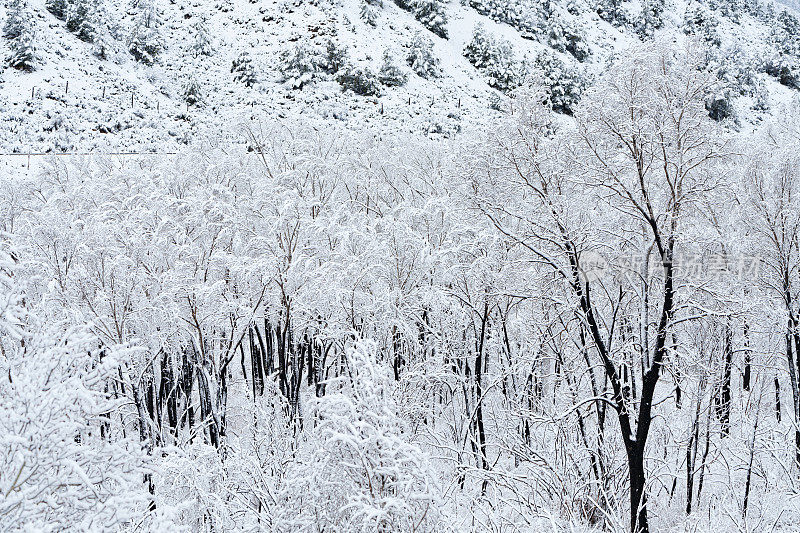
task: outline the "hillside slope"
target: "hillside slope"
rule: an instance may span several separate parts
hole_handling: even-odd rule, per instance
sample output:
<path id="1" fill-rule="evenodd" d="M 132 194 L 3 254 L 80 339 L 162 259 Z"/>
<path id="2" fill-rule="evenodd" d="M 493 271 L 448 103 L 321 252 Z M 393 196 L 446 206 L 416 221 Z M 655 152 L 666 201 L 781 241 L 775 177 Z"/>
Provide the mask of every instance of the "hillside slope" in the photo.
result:
<path id="1" fill-rule="evenodd" d="M 90 30 L 83 36 L 68 12 L 60 19 L 53 13 L 52 0 L 14 0 L 7 5 L 6 21 L 20 8 L 26 13 L 36 55 L 28 69 L 5 68 L 0 85 L 0 152 L 172 151 L 187 143 L 241 140 L 248 124 L 258 124 L 269 118 L 340 122 L 349 127 L 447 136 L 495 120 L 509 91 L 519 84 L 544 82 L 565 113 L 584 87 L 601 75 L 614 54 L 654 36 L 679 45 L 687 38 L 697 38 L 709 47 L 709 67 L 720 71 L 721 95 L 709 95 L 710 107 L 722 105 L 720 117 L 738 128 L 759 122 L 759 116 L 797 96 L 787 85 L 800 85 L 800 77 L 782 81 L 776 62 L 788 63 L 789 73 L 799 72 L 797 35 L 783 51 L 776 9 L 760 4 L 716 0 L 702 4 L 671 0 L 664 4 L 573 0 L 565 2 L 474 0 L 464 3 L 429 0 L 412 4 L 358 0 L 214 0 L 136 1 L 119 5 L 83 0 L 60 1 L 64 6 L 88 4 L 94 12 L 86 18 Z M 379 72 L 385 52 L 407 81 L 403 86 L 380 84 L 355 91 L 379 94 L 358 95 L 336 82 L 343 72 L 357 72 L 359 67 Z M 409 56 L 428 40 L 439 71 L 422 76 L 413 70 Z M 433 32 L 414 16 L 423 4 L 443 11 L 445 38 Z M 150 57 L 139 57 L 131 44 L 142 32 L 143 22 L 159 50 Z M 485 33 L 469 61 L 463 53 L 477 26 Z M 8 57 L 15 41 L 2 38 L 2 57 Z M 232 67 L 245 53 L 247 63 L 234 73 Z"/>

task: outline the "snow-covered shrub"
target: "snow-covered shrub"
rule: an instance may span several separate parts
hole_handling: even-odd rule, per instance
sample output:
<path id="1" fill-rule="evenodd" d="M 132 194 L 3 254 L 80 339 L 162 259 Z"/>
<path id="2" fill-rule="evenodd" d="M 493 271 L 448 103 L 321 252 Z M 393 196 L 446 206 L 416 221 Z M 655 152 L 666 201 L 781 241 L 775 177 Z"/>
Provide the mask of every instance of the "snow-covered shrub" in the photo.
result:
<path id="1" fill-rule="evenodd" d="M 395 60 L 389 51 L 385 50 L 383 54 L 381 63 L 378 74 L 378 79 L 383 85 L 392 87 L 405 85 L 408 79 L 408 74 L 395 64 Z"/>
<path id="2" fill-rule="evenodd" d="M 343 90 L 349 90 L 356 94 L 364 96 L 376 96 L 380 94 L 380 83 L 377 77 L 373 71 L 367 67 L 353 66 L 349 66 L 338 73 L 336 79 Z"/>
<path id="3" fill-rule="evenodd" d="M 534 15 L 537 10 L 532 2 L 525 2 L 518 0 L 512 0 L 508 1 L 500 0 L 470 0 L 469 5 L 479 13 L 486 16 L 498 22 L 508 24 L 524 33 L 530 34 L 536 32 L 537 24 Z"/>
<path id="4" fill-rule="evenodd" d="M 411 5 L 411 9 L 416 19 L 426 28 L 436 35 L 447 40 L 448 36 L 446 25 L 447 23 L 447 17 L 445 8 L 442 3 L 442 0 L 412 0 Z"/>
<path id="5" fill-rule="evenodd" d="M 251 87 L 255 85 L 257 81 L 257 77 L 251 56 L 247 50 L 241 52 L 239 56 L 232 62 L 231 71 L 234 75 L 234 81 L 240 82 L 244 83 L 246 87 Z"/>
<path id="6" fill-rule="evenodd" d="M 719 47 L 721 43 L 721 39 L 717 30 L 719 23 L 715 16 L 704 6 L 698 4 L 688 7 L 684 15 L 683 28 L 684 34 L 696 36 L 709 45 L 715 47 Z"/>
<path id="7" fill-rule="evenodd" d="M 314 399 L 309 411 L 313 424 L 306 441 L 299 451 L 297 461 L 289 465 L 282 489 L 278 495 L 278 530 L 321 530 L 361 532 L 390 531 L 440 531 L 443 525 L 440 511 L 442 495 L 425 453 L 417 446 L 407 440 L 405 424 L 398 415 L 395 383 L 387 365 L 376 363 L 376 348 L 373 342 L 362 341 L 346 350 L 347 376 L 329 383 L 325 397 Z"/>
<path id="8" fill-rule="evenodd" d="M 201 442 L 194 442 L 183 448 L 172 448 L 156 461 L 153 482 L 156 488 L 154 496 L 157 510 L 163 508 L 162 513 L 168 521 L 161 517 L 159 525 L 162 530 L 185 528 L 190 531 L 227 531 L 232 524 L 226 488 L 227 477 L 222 459 L 217 449 Z"/>
<path id="9" fill-rule="evenodd" d="M 557 51 L 570 53 L 579 61 L 584 61 L 590 56 L 590 48 L 582 36 L 585 32 L 585 29 L 580 28 L 576 22 L 563 19 L 554 13 L 548 20 L 546 26 L 547 45 Z"/>
<path id="10" fill-rule="evenodd" d="M 463 53 L 464 57 L 487 77 L 488 84 L 495 89 L 505 92 L 511 91 L 519 85 L 521 79 L 519 63 L 514 58 L 513 49 L 508 41 L 496 39 L 487 33 L 480 23 L 474 30 L 472 39 L 465 47 Z"/>
<path id="11" fill-rule="evenodd" d="M 438 77 L 440 74 L 439 59 L 433 54 L 433 44 L 431 39 L 418 32 L 414 37 L 409 45 L 409 50 L 406 59 L 408 65 L 415 73 L 421 77 L 426 78 Z"/>
<path id="12" fill-rule="evenodd" d="M 288 49 L 282 52 L 279 59 L 280 63 L 279 67 L 282 77 L 282 81 L 287 82 L 293 89 L 300 89 L 305 85 L 313 80 L 315 76 L 321 72 L 326 70 L 326 63 L 325 59 L 315 47 L 307 42 L 303 41 Z"/>
<path id="13" fill-rule="evenodd" d="M 569 66 L 562 61 L 551 52 L 545 50 L 537 56 L 533 65 L 535 82 L 543 85 L 548 97 L 549 103 L 553 110 L 559 113 L 571 115 L 585 89 L 586 84 L 583 76 L 577 69 Z"/>
<path id="14" fill-rule="evenodd" d="M 6 58 L 6 65 L 19 70 L 28 71 L 33 70 L 38 60 L 32 23 L 32 14 L 24 0 L 12 0 L 8 5 L 6 20 L 3 29 L 3 36 L 9 40 L 10 53 Z"/>
<path id="15" fill-rule="evenodd" d="M 664 0 L 645 0 L 642 4 L 642 10 L 638 17 L 634 23 L 635 30 L 641 39 L 652 39 L 656 30 L 660 29 L 664 26 L 663 15 L 665 7 Z"/>
<path id="16" fill-rule="evenodd" d="M 378 13 L 378 9 L 371 4 L 367 1 L 363 0 L 361 5 L 360 12 L 360 18 L 369 25 L 374 27 L 377 25 Z"/>
<path id="17" fill-rule="evenodd" d="M 27 293 L 17 271 L 17 262 L 4 243 L 0 244 L 0 405 L 0 531 L 87 531 L 114 528 L 137 516 L 146 505 L 142 481 L 143 470 L 139 444 L 126 437 L 118 411 L 123 403 L 109 393 L 109 384 L 115 379 L 117 365 L 127 357 L 130 350 L 114 347 L 101 347 L 87 327 L 73 326 L 50 314 L 54 302 Z"/>
<path id="18" fill-rule="evenodd" d="M 138 61 L 147 64 L 151 64 L 155 62 L 158 56 L 164 47 L 163 40 L 160 29 L 162 23 L 155 5 L 144 5 L 135 23 L 128 40 L 128 49 L 132 56 Z"/>
<path id="19" fill-rule="evenodd" d="M 411 12 L 422 25 L 435 34 L 443 38 L 448 38 L 447 29 L 446 30 L 447 18 L 446 11 L 441 0 L 395 0 L 396 5 L 402 9 Z"/>
<path id="20" fill-rule="evenodd" d="M 768 57 L 764 60 L 763 67 L 764 72 L 778 80 L 778 82 L 787 87 L 800 90 L 800 60 L 791 56 L 776 53 Z"/>

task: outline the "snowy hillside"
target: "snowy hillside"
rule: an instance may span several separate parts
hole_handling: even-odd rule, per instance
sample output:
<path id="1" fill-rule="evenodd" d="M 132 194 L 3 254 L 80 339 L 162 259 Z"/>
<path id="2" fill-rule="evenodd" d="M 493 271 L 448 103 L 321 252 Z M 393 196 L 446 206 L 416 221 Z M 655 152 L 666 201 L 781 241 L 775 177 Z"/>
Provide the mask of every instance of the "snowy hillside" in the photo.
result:
<path id="1" fill-rule="evenodd" d="M 335 121 L 350 127 L 450 136 L 461 129 L 495 121 L 512 88 L 543 77 L 565 112 L 585 87 L 601 76 L 611 57 L 656 33 L 679 42 L 694 36 L 711 44 L 710 68 L 720 70 L 725 107 L 732 103 L 739 123 L 756 122 L 772 103 L 791 98 L 792 92 L 779 85 L 779 54 L 797 74 L 799 59 L 780 52 L 777 17 L 771 8 L 726 0 L 710 4 L 669 0 L 667 4 L 578 0 L 567 2 L 472 0 L 466 3 L 425 0 L 442 29 L 439 36 L 414 17 L 415 6 L 404 9 L 389 0 L 288 1 L 253 0 L 123 2 L 85 0 L 86 13 L 60 16 L 50 4 L 72 5 L 66 0 L 9 1 L 6 19 L 22 8 L 34 55 L 23 71 L 6 66 L 0 92 L 1 152 L 170 151 L 200 138 L 242 139 L 242 126 L 270 118 Z M 402 78 L 392 81 L 371 79 L 374 86 L 348 89 L 335 80 L 349 69 L 365 68 L 378 75 L 385 56 Z M 430 69 L 418 63 L 415 72 L 408 57 L 432 42 Z M 470 62 L 463 53 L 478 26 L 485 32 Z M 153 53 L 137 54 L 135 39 L 152 40 Z M 246 79 L 231 67 L 245 53 Z M 8 56 L 14 41 L 2 39 L 3 57 Z"/>

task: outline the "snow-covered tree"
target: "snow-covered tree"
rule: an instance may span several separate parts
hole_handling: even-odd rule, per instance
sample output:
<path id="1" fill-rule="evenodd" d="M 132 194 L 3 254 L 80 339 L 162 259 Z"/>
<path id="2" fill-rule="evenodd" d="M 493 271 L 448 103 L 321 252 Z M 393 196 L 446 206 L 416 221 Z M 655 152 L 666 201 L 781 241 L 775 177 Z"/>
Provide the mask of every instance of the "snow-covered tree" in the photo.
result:
<path id="1" fill-rule="evenodd" d="M 363 67 L 350 65 L 339 72 L 335 78 L 343 90 L 349 90 L 358 95 L 367 96 L 375 96 L 380 95 L 380 83 L 377 77 L 373 71 L 367 67 Z"/>
<path id="2" fill-rule="evenodd" d="M 772 24 L 771 35 L 774 43 L 781 54 L 800 57 L 800 20 L 794 15 L 784 9 L 778 15 Z"/>
<path id="3" fill-rule="evenodd" d="M 196 78 L 194 76 L 190 76 L 187 81 L 183 89 L 183 98 L 186 103 L 193 106 L 201 105 L 204 99 L 200 85 Z"/>
<path id="4" fill-rule="evenodd" d="M 212 55 L 214 51 L 213 42 L 205 21 L 201 17 L 193 26 L 194 41 L 192 48 L 195 58 L 201 55 L 208 56 Z"/>
<path id="5" fill-rule="evenodd" d="M 495 0 L 470 0 L 469 5 L 481 14 L 489 17 L 495 21 L 508 24 L 517 29 L 524 34 L 529 35 L 533 34 L 536 30 L 537 23 L 535 19 L 538 12 L 537 5 L 533 2 Z"/>
<path id="6" fill-rule="evenodd" d="M 602 19 L 618 27 L 628 23 L 622 0 L 596 0 L 594 3 L 596 11 L 600 17 Z"/>
<path id="7" fill-rule="evenodd" d="M 440 74 L 439 58 L 433 53 L 433 43 L 431 39 L 418 32 L 409 44 L 406 62 L 417 75 L 424 78 L 438 77 Z"/>
<path id="8" fill-rule="evenodd" d="M 488 84 L 495 89 L 505 92 L 515 89 L 521 82 L 520 66 L 514 57 L 513 50 L 509 42 L 496 39 L 487 33 L 483 26 L 479 24 L 474 30 L 472 39 L 464 48 L 463 55 L 478 69 L 487 77 Z"/>
<path id="9" fill-rule="evenodd" d="M 151 64 L 155 62 L 158 56 L 164 47 L 163 38 L 161 34 L 161 28 L 162 22 L 159 15 L 157 7 L 153 4 L 140 4 L 140 10 L 128 39 L 128 49 L 131 54 L 136 60 L 146 64 Z"/>
<path id="10" fill-rule="evenodd" d="M 585 89 L 585 79 L 577 68 L 569 66 L 551 52 L 543 51 L 536 58 L 531 66 L 532 72 L 531 81 L 535 84 L 542 84 L 546 91 L 553 110 L 559 113 L 572 114 Z"/>
<path id="11" fill-rule="evenodd" d="M 642 10 L 635 22 L 635 28 L 638 35 L 643 39 L 649 39 L 653 38 L 655 31 L 660 29 L 664 26 L 663 15 L 665 7 L 664 0 L 646 0 L 642 5 Z"/>
<path id="12" fill-rule="evenodd" d="M 447 26 L 447 17 L 445 8 L 442 3 L 442 0 L 412 0 L 410 4 L 412 12 L 417 20 L 426 28 L 439 37 L 446 39 L 448 38 Z"/>
<path id="13" fill-rule="evenodd" d="M 579 61 L 584 61 L 590 56 L 590 49 L 583 37 L 585 33 L 585 29 L 580 27 L 574 20 L 568 20 L 563 18 L 554 12 L 548 19 L 545 27 L 546 43 L 549 47 L 557 51 L 570 53 Z"/>
<path id="14" fill-rule="evenodd" d="M 383 84 L 390 87 L 404 86 L 408 79 L 408 74 L 396 65 L 394 57 L 389 50 L 385 50 L 383 54 L 378 74 L 378 80 Z"/>
<path id="15" fill-rule="evenodd" d="M 292 88 L 300 89 L 305 85 L 313 80 L 315 76 L 324 70 L 325 62 L 321 52 L 308 42 L 301 42 L 282 52 L 279 59 L 280 63 L 280 69 L 282 80 L 288 83 Z"/>
<path id="16" fill-rule="evenodd" d="M 234 75 L 233 79 L 235 81 L 244 83 L 246 87 L 253 87 L 257 82 L 257 77 L 254 65 L 251 57 L 248 51 L 244 50 L 239 55 L 232 63 L 231 71 Z"/>
<path id="17" fill-rule="evenodd" d="M 369 2 L 365 0 L 363 0 L 361 4 L 360 13 L 360 18 L 365 21 L 369 25 L 374 27 L 377 25 L 377 21 L 379 12 L 378 9 Z"/>
<path id="18" fill-rule="evenodd" d="M 107 59 L 112 56 L 115 56 L 119 51 L 118 41 L 119 29 L 119 25 L 113 15 L 108 9 L 104 0 L 98 0 L 93 7 L 92 38 L 93 48 L 95 55 L 101 59 Z"/>
<path id="19" fill-rule="evenodd" d="M 325 43 L 325 47 L 324 56 L 321 61 L 319 67 L 328 74 L 334 74 L 346 66 L 348 62 L 348 52 L 346 47 L 340 45 L 332 39 L 328 39 Z"/>
<path id="20" fill-rule="evenodd" d="M 768 74 L 778 79 L 780 83 L 792 88 L 800 88 L 800 20 L 786 10 L 782 10 L 772 22 L 771 37 L 777 51 L 766 58 L 764 68 Z"/>
<path id="21" fill-rule="evenodd" d="M 87 42 L 93 42 L 97 29 L 99 0 L 74 0 L 68 4 L 66 12 L 66 27 L 80 39 Z"/>
<path id="22" fill-rule="evenodd" d="M 109 390 L 119 364 L 126 359 L 129 348 L 102 346 L 86 326 L 70 325 L 68 320 L 50 312 L 55 307 L 47 294 L 41 300 L 35 285 L 27 295 L 25 273 L 19 262 L 24 254 L 12 254 L 5 242 L 0 244 L 0 370 L 0 466 L 4 474 L 0 475 L 0 528 L 6 531 L 61 529 L 66 530 L 89 530 L 107 527 L 120 527 L 139 513 L 146 506 L 146 494 L 141 483 L 144 470 L 137 443 L 126 438 L 123 422 L 118 413 L 121 403 Z"/>
<path id="23" fill-rule="evenodd" d="M 691 35 L 695 35 L 710 46 L 718 47 L 722 44 L 718 31 L 719 20 L 704 6 L 699 4 L 694 5 L 690 4 L 687 9 L 684 15 L 683 28 L 684 33 Z"/>
<path id="24" fill-rule="evenodd" d="M 25 0 L 13 0 L 8 4 L 7 15 L 3 29 L 3 36 L 10 41 L 9 45 L 10 53 L 6 58 L 6 65 L 19 70 L 29 71 L 33 70 L 38 60 L 34 32 L 32 24 L 32 15 Z"/>
<path id="25" fill-rule="evenodd" d="M 345 359 L 346 375 L 328 385 L 325 396 L 314 401 L 310 408 L 310 416 L 314 421 L 308 446 L 301 449 L 299 460 L 288 469 L 283 490 L 279 493 L 280 509 L 279 524 L 288 529 L 322 528 L 358 532 L 379 531 L 436 531 L 445 524 L 440 508 L 442 496 L 425 453 L 416 445 L 407 440 L 408 429 L 398 415 L 397 390 L 389 368 L 377 361 L 376 346 L 373 342 L 360 341 L 347 349 Z"/>
<path id="26" fill-rule="evenodd" d="M 61 20 L 65 20 L 67 16 L 68 10 L 71 3 L 69 0 L 46 0 L 45 7 L 46 5 L 47 10 L 51 13 L 57 18 Z"/>

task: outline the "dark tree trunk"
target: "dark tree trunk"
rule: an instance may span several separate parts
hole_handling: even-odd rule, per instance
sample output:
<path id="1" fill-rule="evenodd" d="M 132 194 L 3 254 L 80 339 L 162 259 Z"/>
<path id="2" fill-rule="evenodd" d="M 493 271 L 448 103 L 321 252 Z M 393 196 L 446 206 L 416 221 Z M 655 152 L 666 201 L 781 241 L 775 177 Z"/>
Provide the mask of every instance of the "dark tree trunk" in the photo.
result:
<path id="1" fill-rule="evenodd" d="M 752 353 L 750 347 L 749 330 L 749 326 L 747 322 L 745 322 L 743 331 L 745 348 L 744 353 L 744 367 L 742 387 L 744 391 L 749 391 L 751 386 L 751 375 Z"/>
<path id="2" fill-rule="evenodd" d="M 715 399 L 715 409 L 717 417 L 720 421 L 721 425 L 721 437 L 727 437 L 730 432 L 731 393 L 732 355 L 733 355 L 732 338 L 732 334 L 730 326 L 726 324 L 724 336 L 723 355 L 723 374 Z"/>
<path id="3" fill-rule="evenodd" d="M 484 424 L 483 409 L 483 399 L 482 378 L 484 367 L 483 356 L 486 330 L 489 317 L 488 303 L 485 303 L 484 312 L 481 318 L 481 330 L 479 339 L 476 348 L 475 367 L 476 409 L 476 420 L 479 454 L 479 467 L 483 470 L 488 470 L 488 463 L 486 451 L 486 436 Z M 486 492 L 487 483 L 485 479 L 482 485 L 482 493 Z"/>
<path id="4" fill-rule="evenodd" d="M 643 447 L 634 442 L 628 451 L 628 458 L 630 481 L 630 500 L 631 532 L 640 533 L 647 533 L 649 529 L 647 510 L 646 480 L 644 468 L 644 451 Z"/>

